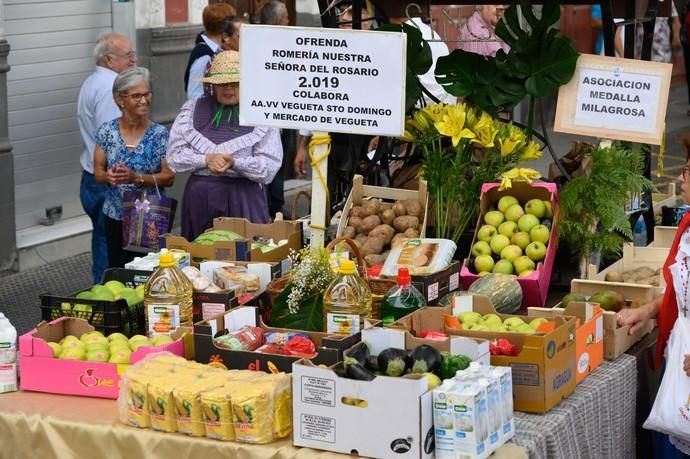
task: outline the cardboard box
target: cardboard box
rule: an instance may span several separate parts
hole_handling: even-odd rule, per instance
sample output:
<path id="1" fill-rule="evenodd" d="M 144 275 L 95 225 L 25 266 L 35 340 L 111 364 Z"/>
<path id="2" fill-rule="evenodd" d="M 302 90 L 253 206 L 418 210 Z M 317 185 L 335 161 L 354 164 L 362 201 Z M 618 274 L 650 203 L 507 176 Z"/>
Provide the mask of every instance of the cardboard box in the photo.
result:
<path id="1" fill-rule="evenodd" d="M 260 326 L 265 332 L 298 332 L 308 334 L 317 347 L 317 356 L 312 360 L 316 364 L 334 365 L 342 360 L 342 352 L 360 341 L 360 334 L 349 336 L 330 335 L 320 332 L 306 332 L 295 330 L 268 327 L 260 319 L 258 309 L 253 307 L 238 307 L 208 320 L 194 324 L 195 360 L 201 363 L 217 362 L 224 365 L 229 369 L 245 369 L 270 372 L 282 371 L 289 373 L 292 369 L 292 364 L 301 358 L 292 356 L 261 353 L 250 351 L 238 351 L 222 348 L 216 345 L 213 338 L 225 330 L 235 331 L 247 326 Z"/>
<path id="2" fill-rule="evenodd" d="M 630 327 L 620 327 L 617 322 L 615 311 L 603 311 L 604 341 L 604 357 L 609 360 L 614 360 L 639 341 L 655 327 L 655 321 L 650 321 L 647 326 L 639 330 L 633 335 L 628 334 Z M 571 293 L 579 293 L 586 296 L 602 290 L 612 290 L 622 293 L 630 306 L 633 302 L 639 305 L 651 301 L 656 295 L 651 287 L 637 285 L 574 279 L 571 283 Z"/>
<path id="3" fill-rule="evenodd" d="M 573 316 L 577 318 L 576 325 L 575 345 L 576 359 L 576 383 L 579 384 L 583 379 L 603 362 L 604 356 L 603 325 L 603 312 L 597 304 L 582 302 L 572 302 L 565 308 L 528 308 L 528 316 L 532 317 L 536 315 L 543 317 L 553 317 L 561 315 Z"/>
<path id="4" fill-rule="evenodd" d="M 448 268 L 440 272 L 434 274 L 423 276 L 411 276 L 412 280 L 412 285 L 420 291 L 426 299 L 428 305 L 435 305 L 447 294 L 460 289 L 460 273 L 461 263 L 458 261 L 453 261 Z"/>
<path id="5" fill-rule="evenodd" d="M 298 361 L 293 366 L 293 441 L 295 445 L 349 454 L 353 453 L 369 457 L 431 458 L 434 452 L 431 394 L 424 379 L 380 376 L 371 381 L 363 381 L 340 377 L 330 368 L 320 368 L 306 361 Z M 410 350 L 422 344 L 428 344 L 442 351 L 466 355 L 474 360 L 488 364 L 488 341 L 456 337 L 444 341 L 422 340 L 401 329 L 387 328 L 370 328 L 362 331 L 362 340 L 369 344 L 372 355 L 377 355 L 385 349 L 391 347 Z M 343 402 L 354 399 L 365 402 L 366 406 L 355 406 Z"/>
<path id="6" fill-rule="evenodd" d="M 654 226 L 654 238 L 653 242 L 648 247 L 654 247 L 669 248 L 672 246 L 678 227 L 676 226 Z"/>
<path id="7" fill-rule="evenodd" d="M 607 274 L 614 272 L 620 274 L 642 267 L 647 267 L 656 270 L 662 268 L 669 253 L 669 249 L 662 247 L 636 247 L 632 244 L 625 244 L 623 247 L 623 254 L 622 258 L 598 273 L 595 265 L 589 265 L 588 270 L 588 280 L 605 281 Z M 655 277 L 659 285 L 644 284 L 640 284 L 629 282 L 621 282 L 632 285 L 647 285 L 651 286 L 656 294 L 662 294 L 665 289 L 665 280 L 661 272 Z"/>
<path id="8" fill-rule="evenodd" d="M 360 175 L 355 175 L 353 179 L 353 186 L 343 208 L 342 215 L 337 230 L 337 237 L 341 237 L 348 224 L 350 209 L 354 206 L 362 204 L 365 198 L 378 198 L 384 201 L 384 207 L 391 207 L 394 202 L 398 200 L 402 200 L 413 199 L 419 202 L 423 210 L 424 214 L 420 221 L 420 238 L 425 237 L 425 233 L 427 222 L 427 211 L 429 199 L 425 180 L 419 180 L 419 190 L 410 190 L 386 187 L 378 187 L 363 184 L 363 177 Z"/>
<path id="9" fill-rule="evenodd" d="M 192 265 L 197 266 L 200 259 L 206 260 L 229 261 L 279 262 L 283 273 L 287 273 L 290 267 L 289 256 L 291 250 L 298 251 L 302 248 L 302 231 L 300 223 L 287 221 L 279 221 L 269 224 L 254 224 L 245 219 L 223 217 L 214 219 L 213 229 L 233 231 L 246 238 L 233 241 L 220 241 L 210 245 L 195 244 L 180 236 L 165 235 L 165 248 L 186 250 L 192 258 Z M 282 240 L 287 240 L 287 243 L 265 253 L 258 249 L 251 250 L 251 244 L 255 237 L 272 239 L 277 243 Z"/>
<path id="10" fill-rule="evenodd" d="M 67 335 L 79 336 L 95 329 L 82 319 L 63 317 L 48 323 L 42 322 L 33 330 L 19 337 L 20 369 L 20 385 L 22 390 L 115 399 L 118 397 L 120 376 L 129 365 L 75 360 L 64 360 L 53 358 L 52 351 L 46 342 L 58 342 Z M 134 364 L 149 354 L 165 351 L 181 356 L 185 356 L 185 344 L 183 336 L 187 331 L 181 328 L 172 335 L 174 342 L 157 346 L 141 347 L 131 354 L 129 363 Z"/>
<path id="11" fill-rule="evenodd" d="M 532 306 L 545 306 L 557 248 L 559 220 L 557 187 L 554 183 L 538 182 L 529 183 L 518 181 L 514 181 L 511 189 L 499 191 L 500 183 L 485 183 L 482 187 L 480 199 L 480 212 L 471 246 L 472 247 L 478 238 L 476 232 L 483 224 L 484 214 L 490 209 L 491 205 L 498 202 L 502 196 L 515 196 L 522 205 L 531 199 L 547 200 L 551 202 L 554 216 L 545 258 L 537 264 L 535 271 L 529 276 L 516 278 L 523 290 L 523 307 Z M 465 290 L 480 277 L 469 269 L 470 255 L 469 253 L 463 264 L 460 275 L 462 285 Z"/>
<path id="12" fill-rule="evenodd" d="M 492 340 L 503 338 L 510 340 L 517 348 L 519 352 L 518 356 L 491 355 L 491 365 L 512 367 L 515 410 L 536 413 L 545 413 L 573 392 L 576 384 L 575 355 L 575 332 L 576 318 L 571 316 L 545 317 L 555 322 L 556 328 L 552 332 L 529 335 L 507 332 L 490 332 L 450 329 L 445 327 L 443 317 L 449 314 L 456 315 L 464 311 L 475 311 L 481 314 L 496 314 L 503 320 L 514 316 L 524 319 L 525 316 L 498 314 L 487 298 L 480 295 L 457 296 L 453 307 L 432 307 L 422 308 L 394 323 L 416 335 L 427 329 L 444 331 L 450 335 L 471 337 Z M 538 314 L 531 317 L 544 317 Z"/>

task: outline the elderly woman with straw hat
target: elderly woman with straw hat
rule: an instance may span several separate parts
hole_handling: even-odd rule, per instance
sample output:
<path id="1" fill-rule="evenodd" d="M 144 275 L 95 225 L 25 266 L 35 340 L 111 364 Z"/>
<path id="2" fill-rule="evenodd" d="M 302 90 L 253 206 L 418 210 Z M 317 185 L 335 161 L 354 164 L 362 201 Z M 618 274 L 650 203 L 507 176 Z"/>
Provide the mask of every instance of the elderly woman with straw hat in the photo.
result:
<path id="1" fill-rule="evenodd" d="M 269 218 L 266 194 L 264 186 L 272 181 L 281 165 L 283 154 L 279 129 L 243 126 L 239 125 L 239 53 L 234 51 L 223 51 L 215 57 L 207 77 L 200 81 L 213 84 L 215 95 L 185 102 L 171 129 L 167 153 L 168 164 L 175 173 L 192 172 L 184 192 L 182 206 L 182 235 L 190 241 L 213 225 L 214 218 L 223 216 L 245 218 L 255 223 L 267 223 Z"/>

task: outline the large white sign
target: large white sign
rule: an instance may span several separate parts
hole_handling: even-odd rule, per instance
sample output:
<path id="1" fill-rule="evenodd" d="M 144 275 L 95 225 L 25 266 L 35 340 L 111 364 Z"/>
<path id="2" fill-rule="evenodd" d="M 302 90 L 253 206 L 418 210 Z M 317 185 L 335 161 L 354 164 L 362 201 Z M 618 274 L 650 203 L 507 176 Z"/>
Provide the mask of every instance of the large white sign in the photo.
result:
<path id="1" fill-rule="evenodd" d="M 578 61 L 576 72 L 571 82 L 560 89 L 556 116 L 555 131 L 655 144 L 661 144 L 665 123 L 665 118 L 672 66 L 667 64 L 589 55 L 581 55 Z"/>
<path id="2" fill-rule="evenodd" d="M 240 28 L 241 79 L 240 86 L 240 122 L 244 125 L 267 126 L 328 132 L 339 132 L 374 135 L 401 136 L 404 131 L 406 53 L 406 35 L 401 33 L 251 25 Z"/>

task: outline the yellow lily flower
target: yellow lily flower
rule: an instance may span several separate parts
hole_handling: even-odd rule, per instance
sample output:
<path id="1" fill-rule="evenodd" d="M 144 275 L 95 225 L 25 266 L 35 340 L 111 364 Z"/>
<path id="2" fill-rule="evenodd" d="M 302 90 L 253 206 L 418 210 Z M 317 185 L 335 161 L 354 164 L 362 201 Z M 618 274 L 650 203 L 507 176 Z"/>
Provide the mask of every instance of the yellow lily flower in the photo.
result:
<path id="1" fill-rule="evenodd" d="M 531 141 L 527 147 L 520 156 L 518 160 L 520 162 L 522 162 L 539 159 L 542 155 L 542 154 L 537 143 Z"/>
<path id="2" fill-rule="evenodd" d="M 425 115 L 422 111 L 416 111 L 414 115 L 413 116 L 415 122 L 419 125 L 419 129 L 423 131 L 427 130 L 430 126 L 428 118 Z"/>
<path id="3" fill-rule="evenodd" d="M 494 147 L 494 142 L 498 133 L 498 129 L 492 117 L 486 113 L 482 113 L 479 119 L 473 127 L 476 137 L 472 141 L 481 145 L 484 147 L 489 148 Z"/>
<path id="4" fill-rule="evenodd" d="M 499 191 L 510 188 L 512 188 L 512 181 L 514 180 L 527 181 L 525 182 L 530 183 L 535 179 L 541 178 L 541 174 L 537 171 L 533 169 L 527 168 L 513 168 L 503 174 L 501 184 L 499 188 Z"/>
<path id="5" fill-rule="evenodd" d="M 406 130 L 405 130 L 403 135 L 400 139 L 406 142 L 414 142 L 415 138 L 415 137 L 410 131 Z"/>
<path id="6" fill-rule="evenodd" d="M 447 110 L 447 105 L 443 103 L 439 103 L 437 104 L 431 104 L 421 109 L 428 118 L 434 123 L 440 121 L 442 121 L 443 117 Z"/>
<path id="7" fill-rule="evenodd" d="M 465 127 L 466 113 L 462 106 L 454 105 L 448 107 L 447 113 L 443 116 L 443 120 L 435 123 L 434 125 L 440 134 L 452 138 L 452 143 L 455 148 L 458 145 L 459 141 L 464 138 L 471 139 L 475 137 L 475 134 L 470 130 Z"/>

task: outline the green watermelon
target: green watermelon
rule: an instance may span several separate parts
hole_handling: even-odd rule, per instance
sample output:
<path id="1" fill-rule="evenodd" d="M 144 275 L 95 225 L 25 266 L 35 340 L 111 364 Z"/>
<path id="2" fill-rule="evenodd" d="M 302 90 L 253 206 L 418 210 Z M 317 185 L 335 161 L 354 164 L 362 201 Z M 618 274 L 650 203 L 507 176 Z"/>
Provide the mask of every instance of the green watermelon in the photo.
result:
<path id="1" fill-rule="evenodd" d="M 507 314 L 513 313 L 520 308 L 522 301 L 522 290 L 514 275 L 491 273 L 479 278 L 469 286 L 468 291 L 488 297 L 491 302 L 498 313 Z"/>

